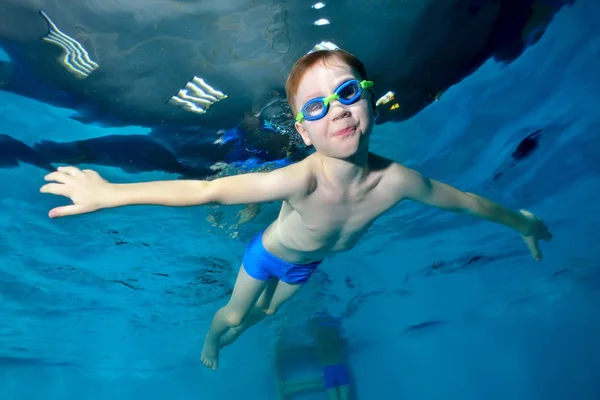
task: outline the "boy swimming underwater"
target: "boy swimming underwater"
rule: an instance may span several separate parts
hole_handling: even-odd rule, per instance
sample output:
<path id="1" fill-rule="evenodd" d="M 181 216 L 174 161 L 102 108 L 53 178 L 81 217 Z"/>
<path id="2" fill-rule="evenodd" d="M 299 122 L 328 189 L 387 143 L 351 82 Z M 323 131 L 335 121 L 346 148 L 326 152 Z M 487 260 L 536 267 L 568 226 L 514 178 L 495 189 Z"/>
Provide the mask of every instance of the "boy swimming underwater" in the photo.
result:
<path id="1" fill-rule="evenodd" d="M 188 180 L 164 181 L 129 184 L 111 184 L 90 169 L 82 171 L 73 167 L 62 167 L 46 176 L 48 183 L 41 188 L 42 192 L 69 197 L 74 204 L 50 210 L 49 216 L 53 218 L 90 212 L 105 208 L 137 204 L 176 206 L 202 205 L 207 203 L 240 204 L 281 201 L 282 205 L 277 219 L 254 237 L 248 246 L 229 302 L 215 313 L 205 339 L 201 358 L 204 366 L 217 369 L 220 348 L 233 342 L 247 329 L 267 316 L 272 315 L 288 300 L 299 291 L 322 261 L 330 254 L 350 250 L 379 216 L 403 200 L 411 200 L 450 211 L 465 213 L 510 227 L 520 233 L 534 258 L 541 259 L 538 240 L 551 240 L 551 234 L 541 219 L 526 211 L 513 211 L 473 193 L 466 193 L 446 184 L 426 178 L 414 170 L 369 152 L 369 139 L 373 126 L 375 101 L 363 62 L 343 50 L 321 50 L 304 55 L 294 66 L 286 84 L 288 100 L 296 118 L 295 125 L 305 144 L 314 147 L 315 152 L 300 162 L 273 171 L 224 177 L 210 181 Z"/>

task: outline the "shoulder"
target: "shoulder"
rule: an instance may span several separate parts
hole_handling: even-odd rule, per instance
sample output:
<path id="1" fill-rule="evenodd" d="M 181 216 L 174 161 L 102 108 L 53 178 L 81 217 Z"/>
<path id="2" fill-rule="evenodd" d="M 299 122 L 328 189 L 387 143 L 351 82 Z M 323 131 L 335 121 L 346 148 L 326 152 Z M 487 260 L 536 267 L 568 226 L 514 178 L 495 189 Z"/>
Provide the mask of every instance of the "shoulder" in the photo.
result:
<path id="1" fill-rule="evenodd" d="M 289 183 L 294 182 L 300 194 L 308 194 L 313 191 L 316 184 L 316 179 L 319 169 L 319 161 L 311 155 L 304 159 L 282 168 L 282 170 L 285 170 L 285 174 L 282 178 L 286 180 Z"/>
<path id="2" fill-rule="evenodd" d="M 381 174 L 381 182 L 388 190 L 397 194 L 401 197 L 407 192 L 410 192 L 415 185 L 419 185 L 423 179 L 422 175 L 414 169 L 405 166 L 400 163 L 394 161 L 371 153 L 369 160 L 371 169 Z"/>
<path id="3" fill-rule="evenodd" d="M 373 153 L 369 153 L 369 167 L 372 172 L 380 174 L 383 180 L 385 180 L 387 184 L 395 183 L 399 183 L 407 178 L 411 170 L 399 163 L 379 155 Z"/>

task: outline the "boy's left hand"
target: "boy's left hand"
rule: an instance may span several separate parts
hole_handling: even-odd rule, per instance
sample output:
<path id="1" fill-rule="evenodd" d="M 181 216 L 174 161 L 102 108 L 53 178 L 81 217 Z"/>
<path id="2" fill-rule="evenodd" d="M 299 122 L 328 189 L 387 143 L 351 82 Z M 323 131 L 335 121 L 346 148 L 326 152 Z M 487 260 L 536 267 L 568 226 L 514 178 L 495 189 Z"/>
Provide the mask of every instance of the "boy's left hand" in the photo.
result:
<path id="1" fill-rule="evenodd" d="M 538 243 L 539 240 L 551 241 L 552 236 L 543 220 L 526 210 L 520 210 L 519 212 L 527 218 L 528 222 L 528 228 L 525 233 L 522 233 L 521 235 L 535 260 L 538 261 L 542 259 L 542 255 Z"/>

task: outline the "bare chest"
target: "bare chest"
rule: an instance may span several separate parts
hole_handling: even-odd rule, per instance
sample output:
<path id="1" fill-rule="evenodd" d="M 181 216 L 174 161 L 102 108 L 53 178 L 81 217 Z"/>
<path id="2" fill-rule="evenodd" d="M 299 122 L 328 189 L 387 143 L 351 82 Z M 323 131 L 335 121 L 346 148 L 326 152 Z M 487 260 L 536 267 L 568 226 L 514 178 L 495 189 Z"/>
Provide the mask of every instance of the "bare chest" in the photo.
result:
<path id="1" fill-rule="evenodd" d="M 331 251 L 344 251 L 352 248 L 379 216 L 392 206 L 379 196 L 376 191 L 349 196 L 323 190 L 315 193 L 299 204 L 294 204 L 294 209 L 302 223 L 303 230 L 314 246 L 326 248 Z"/>

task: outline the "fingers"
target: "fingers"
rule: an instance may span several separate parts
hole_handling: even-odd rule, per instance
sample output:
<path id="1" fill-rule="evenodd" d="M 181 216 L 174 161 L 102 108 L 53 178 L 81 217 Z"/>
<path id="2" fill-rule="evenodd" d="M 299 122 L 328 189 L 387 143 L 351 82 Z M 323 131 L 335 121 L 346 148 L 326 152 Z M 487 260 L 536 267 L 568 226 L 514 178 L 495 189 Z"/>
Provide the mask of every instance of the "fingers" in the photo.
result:
<path id="1" fill-rule="evenodd" d="M 99 174 L 95 171 L 90 169 L 86 169 L 82 170 L 83 173 L 87 175 L 97 175 Z"/>
<path id="2" fill-rule="evenodd" d="M 77 183 L 74 178 L 86 175 L 88 172 L 82 171 L 75 167 L 68 166 L 57 167 L 57 171 L 50 173 L 43 178 L 47 181 L 52 182 L 42 186 L 39 192 L 63 196 L 71 198 L 72 194 L 73 184 Z M 57 207 L 49 211 L 48 215 L 51 218 L 56 218 L 84 213 L 91 211 L 78 204 L 74 204 L 72 205 Z"/>
<path id="3" fill-rule="evenodd" d="M 85 210 L 79 205 L 70 205 L 68 206 L 64 206 L 55 208 L 51 210 L 50 210 L 49 214 L 48 214 L 50 218 L 55 218 L 74 215 L 80 214 L 85 212 Z"/>
<path id="4" fill-rule="evenodd" d="M 536 261 L 540 261 L 542 258 L 542 254 L 539 247 L 536 239 L 532 237 L 525 237 L 523 238 L 533 257 Z"/>
<path id="5" fill-rule="evenodd" d="M 40 192 L 45 193 L 64 196 L 66 197 L 70 197 L 71 193 L 71 192 L 67 185 L 56 183 L 51 183 L 44 185 L 40 188 Z"/>
<path id="6" fill-rule="evenodd" d="M 539 228 L 535 231 L 531 233 L 537 236 L 542 240 L 548 241 L 552 240 L 552 235 L 544 221 L 527 210 L 521 209 L 520 212 L 527 217 L 533 219 L 537 221 Z"/>
<path id="7" fill-rule="evenodd" d="M 53 181 L 58 182 L 62 184 L 64 184 L 68 183 L 72 181 L 72 177 L 64 172 L 56 171 L 46 175 L 44 178 L 47 181 Z"/>
<path id="8" fill-rule="evenodd" d="M 48 174 L 43 178 L 47 181 L 54 181 L 65 184 L 71 181 L 71 178 L 79 176 L 84 172 L 75 167 L 69 166 L 62 166 L 57 168 L 57 171 Z"/>
<path id="9" fill-rule="evenodd" d="M 74 177 L 78 176 L 82 174 L 82 171 L 79 169 L 75 167 L 71 166 L 62 166 L 57 168 L 57 169 L 59 172 L 63 172 L 69 175 Z"/>

